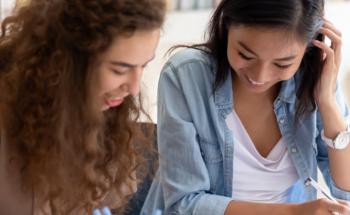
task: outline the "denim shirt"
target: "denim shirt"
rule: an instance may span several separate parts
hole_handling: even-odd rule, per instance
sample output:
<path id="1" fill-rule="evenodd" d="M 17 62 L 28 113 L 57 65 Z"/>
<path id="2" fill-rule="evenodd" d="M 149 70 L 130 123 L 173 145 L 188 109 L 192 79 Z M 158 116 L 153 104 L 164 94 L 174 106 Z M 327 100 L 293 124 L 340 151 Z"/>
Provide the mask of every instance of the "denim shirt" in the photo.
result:
<path id="1" fill-rule="evenodd" d="M 167 62 L 162 71 L 158 89 L 158 143 L 160 158 L 159 169 L 150 189 L 141 214 L 150 214 L 157 209 L 163 210 L 165 214 L 198 215 L 220 215 L 224 213 L 233 195 L 232 190 L 233 173 L 234 135 L 229 129 L 225 121 L 228 114 L 232 111 L 233 105 L 232 82 L 230 77 L 213 93 L 213 86 L 216 68 L 214 60 L 208 53 L 193 49 L 186 49 L 177 53 Z M 317 165 L 319 166 L 334 197 L 350 201 L 350 193 L 336 187 L 330 175 L 327 147 L 321 139 L 320 135 L 323 128 L 320 114 L 317 110 L 308 114 L 295 126 L 294 122 L 297 102 L 296 91 L 300 78 L 301 71 L 298 71 L 294 77 L 289 80 L 282 82 L 280 92 L 274 103 L 274 110 L 280 131 L 287 142 L 287 147 L 300 179 L 293 195 L 300 195 L 292 201 L 302 202 L 316 199 L 316 191 L 311 187 L 304 186 L 303 181 L 310 176 L 317 179 Z M 349 112 L 337 89 L 337 100 L 344 117 L 348 120 Z"/>

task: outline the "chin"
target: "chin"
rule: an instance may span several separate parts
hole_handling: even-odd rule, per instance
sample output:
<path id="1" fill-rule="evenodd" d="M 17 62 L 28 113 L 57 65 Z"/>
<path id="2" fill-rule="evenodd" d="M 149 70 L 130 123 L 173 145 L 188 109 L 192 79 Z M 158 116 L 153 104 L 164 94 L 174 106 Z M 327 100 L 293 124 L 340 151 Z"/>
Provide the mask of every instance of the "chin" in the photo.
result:
<path id="1" fill-rule="evenodd" d="M 102 106 L 101 111 L 105 111 L 109 109 L 109 107 L 107 106 Z"/>

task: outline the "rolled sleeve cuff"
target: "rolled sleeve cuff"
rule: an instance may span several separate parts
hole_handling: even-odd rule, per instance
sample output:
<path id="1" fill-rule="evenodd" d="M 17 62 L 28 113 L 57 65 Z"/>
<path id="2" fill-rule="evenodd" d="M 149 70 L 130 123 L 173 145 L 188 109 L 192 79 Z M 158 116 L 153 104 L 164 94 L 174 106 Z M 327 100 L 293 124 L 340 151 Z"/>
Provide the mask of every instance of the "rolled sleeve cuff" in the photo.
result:
<path id="1" fill-rule="evenodd" d="M 335 198 L 344 200 L 349 201 L 350 201 L 350 192 L 342 190 L 343 189 L 338 188 L 336 184 L 335 183 L 331 177 L 330 179 L 330 190 L 332 194 Z"/>
<path id="2" fill-rule="evenodd" d="M 228 197 L 221 196 L 215 195 L 208 195 L 210 194 L 203 196 L 197 203 L 193 213 L 195 215 L 214 215 L 212 214 L 219 215 L 224 215 L 226 209 L 228 205 L 232 199 Z"/>

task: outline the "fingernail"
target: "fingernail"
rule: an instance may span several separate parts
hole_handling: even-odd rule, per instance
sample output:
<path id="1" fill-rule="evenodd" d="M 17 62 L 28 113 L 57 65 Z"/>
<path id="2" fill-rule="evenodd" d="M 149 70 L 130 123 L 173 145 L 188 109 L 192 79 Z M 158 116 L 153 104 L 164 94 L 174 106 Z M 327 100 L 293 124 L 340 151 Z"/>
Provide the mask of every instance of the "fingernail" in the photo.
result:
<path id="1" fill-rule="evenodd" d="M 312 43 L 315 45 L 319 45 L 321 42 L 317 40 L 312 40 Z"/>
<path id="2" fill-rule="evenodd" d="M 157 210 L 152 214 L 155 215 L 162 215 L 162 211 L 161 210 Z"/>
<path id="3" fill-rule="evenodd" d="M 107 207 L 103 207 L 102 209 L 103 215 L 112 215 L 112 214 L 109 208 Z"/>
<path id="4" fill-rule="evenodd" d="M 93 211 L 93 215 L 102 215 L 99 209 L 94 209 Z"/>

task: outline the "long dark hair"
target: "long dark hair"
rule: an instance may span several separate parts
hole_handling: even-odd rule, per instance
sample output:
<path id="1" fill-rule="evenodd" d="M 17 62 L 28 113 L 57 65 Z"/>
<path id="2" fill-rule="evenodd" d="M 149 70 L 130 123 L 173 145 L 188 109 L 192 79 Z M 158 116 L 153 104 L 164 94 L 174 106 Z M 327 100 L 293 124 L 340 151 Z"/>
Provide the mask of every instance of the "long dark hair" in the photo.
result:
<path id="1" fill-rule="evenodd" d="M 141 153 L 132 144 L 139 131 L 136 123 L 143 107 L 133 98 L 129 96 L 122 105 L 102 113 L 94 107 L 90 90 L 93 84 L 93 65 L 98 55 L 104 52 L 112 43 L 115 37 L 130 35 L 139 30 L 151 30 L 160 28 L 164 20 L 165 12 L 165 0 L 105 0 L 101 1 L 85 0 L 32 0 L 26 5 L 18 9 L 1 23 L 0 51 L 0 123 L 6 136 L 6 142 L 11 143 L 11 155 L 20 162 L 22 187 L 29 192 L 34 189 L 37 210 L 43 210 L 48 203 L 53 214 L 75 214 L 79 211 L 84 214 L 91 214 L 93 207 L 99 207 L 107 193 L 124 202 L 128 199 L 123 196 L 122 185 L 129 180 L 134 180 L 131 173 L 143 162 Z M 112 203 L 105 203 L 110 207 L 116 207 Z M 114 196 L 111 191 L 116 191 Z"/>
<path id="2" fill-rule="evenodd" d="M 230 65 L 227 58 L 228 28 L 233 25 L 260 26 L 286 29 L 291 32 L 296 33 L 298 37 L 308 43 L 313 39 L 323 40 L 322 35 L 315 35 L 322 22 L 324 4 L 324 0 L 222 0 L 216 9 L 211 19 L 208 31 L 208 39 L 206 43 L 193 46 L 193 48 L 199 48 L 203 47 L 210 52 L 216 62 L 217 66 L 216 76 L 214 86 L 214 91 L 228 78 Z M 297 92 L 297 96 L 299 100 L 296 113 L 296 119 L 298 119 L 308 111 L 313 111 L 316 107 L 314 99 L 314 89 L 321 72 L 322 66 L 322 51 L 316 47 L 309 46 L 303 58 L 300 68 L 303 72 L 300 85 Z"/>

